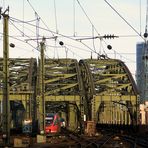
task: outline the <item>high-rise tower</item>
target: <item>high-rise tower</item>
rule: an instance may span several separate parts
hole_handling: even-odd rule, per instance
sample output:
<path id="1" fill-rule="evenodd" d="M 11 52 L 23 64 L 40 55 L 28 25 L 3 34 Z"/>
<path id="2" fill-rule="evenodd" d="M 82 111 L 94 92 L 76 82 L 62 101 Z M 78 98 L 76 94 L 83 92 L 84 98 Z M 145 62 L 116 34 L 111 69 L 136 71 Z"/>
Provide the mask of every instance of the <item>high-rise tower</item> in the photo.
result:
<path id="1" fill-rule="evenodd" d="M 143 102 L 148 101 L 148 45 L 146 43 L 142 42 L 141 43 L 137 43 L 136 48 L 136 64 L 137 62 L 136 69 L 136 75 L 137 85 L 140 95 L 140 103 L 145 103 Z"/>

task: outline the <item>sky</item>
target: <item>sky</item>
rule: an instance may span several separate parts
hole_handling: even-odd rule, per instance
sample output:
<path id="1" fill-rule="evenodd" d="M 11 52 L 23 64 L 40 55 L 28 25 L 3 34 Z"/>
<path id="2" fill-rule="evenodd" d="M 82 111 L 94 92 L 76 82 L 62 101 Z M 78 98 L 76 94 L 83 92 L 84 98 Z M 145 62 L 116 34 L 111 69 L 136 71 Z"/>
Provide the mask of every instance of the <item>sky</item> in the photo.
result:
<path id="1" fill-rule="evenodd" d="M 146 0 L 77 0 L 0 0 L 0 5 L 3 13 L 9 5 L 9 36 L 10 34 L 9 42 L 15 44 L 15 48 L 9 48 L 9 56 L 12 58 L 16 58 L 33 57 L 38 58 L 40 55 L 39 49 L 39 44 L 44 36 L 46 39 L 46 56 L 49 58 L 74 58 L 79 60 L 88 58 L 92 57 L 96 59 L 98 54 L 104 54 L 111 58 L 115 58 L 120 59 L 126 64 L 134 77 L 135 77 L 136 67 L 136 43 L 144 41 L 138 34 L 143 35 L 145 31 L 146 19 Z M 98 37 L 110 34 L 108 35 L 112 35 L 119 36 L 118 38 L 110 39 L 103 39 L 99 38 L 93 39 L 93 37 Z M 3 17 L 0 21 L 0 29 L 1 37 L 0 35 L 1 49 L 3 40 L 2 36 L 3 30 Z M 109 50 L 107 49 L 107 45 L 111 45 L 113 49 Z M 4 56 L 3 55 L 3 50 L 0 50 L 0 57 Z M 58 45 L 61 40 L 64 44 L 63 46 Z M 117 12 L 114 11 L 109 5 L 110 4 Z"/>

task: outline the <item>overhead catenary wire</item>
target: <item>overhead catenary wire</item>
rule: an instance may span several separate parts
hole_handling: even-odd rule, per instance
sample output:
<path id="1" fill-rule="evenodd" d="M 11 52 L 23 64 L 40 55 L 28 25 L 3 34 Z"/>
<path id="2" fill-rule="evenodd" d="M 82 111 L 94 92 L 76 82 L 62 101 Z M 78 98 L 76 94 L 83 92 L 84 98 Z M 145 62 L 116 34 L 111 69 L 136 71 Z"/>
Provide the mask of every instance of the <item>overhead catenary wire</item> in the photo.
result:
<path id="1" fill-rule="evenodd" d="M 93 28 L 94 26 L 94 29 L 98 35 L 99 37 L 100 35 L 96 28 L 89 17 L 84 9 L 81 4 L 79 0 L 77 0 L 77 2 L 85 15 L 91 24 Z M 58 34 L 62 36 L 70 39 L 75 40 L 75 39 L 69 37 L 58 33 L 50 30 L 47 25 L 46 25 L 42 19 L 41 19 L 44 24 L 48 29 L 48 31 L 52 33 L 53 37 L 55 35 L 53 34 Z M 100 54 L 89 47 L 89 46 L 84 43 L 80 41 L 83 45 L 98 55 Z M 33 10 L 34 11 L 37 13 L 34 8 L 29 1 L 30 0 L 27 0 L 29 4 Z M 105 40 L 102 39 L 106 45 L 108 45 Z M 106 52 L 105 54 L 107 55 Z M 105 50 L 104 51 L 105 53 Z"/>
<path id="2" fill-rule="evenodd" d="M 100 54 L 101 56 L 102 50 L 104 54 L 107 58 L 107 53 L 105 52 L 104 47 L 102 43 L 102 39 L 100 39 L 100 51 L 98 52 L 101 53 L 97 55 L 99 56 Z"/>
<path id="3" fill-rule="evenodd" d="M 68 37 L 64 35 L 60 34 L 57 32 L 51 31 L 49 28 L 42 19 L 40 16 L 41 20 L 46 27 L 49 32 L 52 33 L 53 37 L 55 35 L 53 34 L 58 34 L 64 37 L 74 40 L 74 39 Z M 98 56 L 98 53 L 97 52 L 92 50 L 89 46 L 84 43 L 81 42 L 81 43 L 92 51 L 96 53 Z M 27 1 L 31 7 L 34 12 L 38 14 L 35 10 L 34 8 L 29 1 L 30 0 L 27 0 Z M 93 26 L 94 26 L 91 21 L 87 15 L 86 13 L 86 15 L 90 21 Z M 83 8 L 82 8 L 84 12 L 85 12 Z M 79 0 L 78 3 L 80 4 Z M 99 35 L 99 34 L 97 31 L 98 35 Z M 96 28 L 95 29 L 97 32 Z M 82 7 L 82 6 L 81 5 L 81 7 Z"/>
<path id="4" fill-rule="evenodd" d="M 19 23 L 29 23 L 34 22 L 38 19 L 34 18 L 36 19 L 28 20 L 29 21 L 21 20 L 21 22 L 18 18 L 18 22 L 16 18 L 15 23 L 16 21 L 19 25 Z"/>
<path id="5" fill-rule="evenodd" d="M 82 59 L 84 58 L 82 57 L 75 52 L 73 52 L 70 48 L 69 49 L 66 45 L 65 48 L 75 55 Z"/>
<path id="6" fill-rule="evenodd" d="M 139 28 L 140 32 L 140 36 L 141 34 L 141 0 L 139 0 L 139 22 L 140 22 L 139 26 L 140 26 Z"/>
<path id="7" fill-rule="evenodd" d="M 73 0 L 73 36 L 77 35 L 76 34 L 76 27 L 75 29 L 76 25 L 75 23 L 76 17 L 76 13 L 75 8 L 76 10 L 75 6 L 76 4 L 75 0 Z"/>
<path id="8" fill-rule="evenodd" d="M 26 43 L 32 47 L 34 49 L 40 52 L 40 50 L 39 49 L 35 47 L 31 44 L 27 42 L 23 41 L 25 44 Z M 12 24 L 21 34 L 22 32 L 19 28 L 15 26 L 13 22 L 10 21 L 11 25 Z M 19 39 L 12 36 L 8 36 L 15 39 L 19 41 L 22 41 L 22 40 Z M 29 36 L 24 33 L 24 36 L 29 37 L 27 38 L 31 39 L 30 36 Z M 44 55 L 47 57 L 48 57 L 48 55 Z M 35 42 L 34 39 L 33 41 Z"/>
<path id="9" fill-rule="evenodd" d="M 24 21 L 25 13 L 25 0 L 23 0 L 23 10 L 22 8 L 23 13 L 22 11 L 23 16 L 21 17 L 23 17 L 23 21 Z M 24 37 L 24 22 L 22 25 L 23 35 Z"/>
<path id="10" fill-rule="evenodd" d="M 79 42 L 78 40 L 74 39 L 73 38 L 59 33 L 57 34 L 56 32 L 52 31 L 53 34 L 54 34 L 55 37 L 55 34 L 59 35 L 66 38 L 70 39 L 74 41 L 76 41 L 82 44 L 89 49 L 89 50 L 98 55 L 99 55 L 101 54 L 95 51 L 90 47 L 83 42 Z M 36 27 L 36 25 L 30 23 L 30 22 L 23 22 L 31 26 Z M 50 31 L 51 33 L 51 30 L 45 29 L 47 28 L 39 27 L 41 29 L 46 31 Z M 10 20 L 11 18 L 14 22 L 15 20 L 15 18 L 10 17 Z M 107 58 L 107 53 L 106 55 L 105 50 L 102 51 L 105 53 L 105 54 Z M 16 19 L 16 21 L 22 21 L 22 22 L 24 21 Z M 123 58 L 125 57 L 123 56 L 122 56 Z M 59 37 L 59 36 L 58 35 L 58 37 Z"/>
<path id="11" fill-rule="evenodd" d="M 147 0 L 146 9 L 146 22 L 145 29 L 145 33 L 147 33 L 148 29 L 147 31 L 148 19 L 148 0 Z"/>
<path id="12" fill-rule="evenodd" d="M 41 17 L 40 18 L 40 19 L 45 26 L 54 37 L 54 33 L 51 31 L 50 30 L 48 26 L 46 24 Z M 37 12 L 36 11 L 32 5 L 29 0 L 27 0 L 28 3 L 34 12 L 39 16 L 40 16 Z"/>
<path id="13" fill-rule="evenodd" d="M 24 29 L 27 31 L 29 31 L 34 34 L 36 34 L 36 32 L 35 32 L 30 28 L 29 28 L 24 25 Z M 14 22 L 12 23 L 16 22 L 18 26 L 19 25 L 21 29 L 22 26 L 23 21 L 22 23 L 21 21 L 21 23 L 17 21 L 17 22 L 10 19 L 10 21 Z M 24 33 L 20 28 L 21 32 L 21 35 L 22 33 L 21 37 L 24 37 L 23 33 Z M 28 22 L 34 22 L 34 20 L 32 21 L 25 21 Z M 29 37 L 33 37 L 31 36 L 29 35 Z M 36 19 L 35 18 L 35 20 L 36 20 Z M 24 24 L 25 24 L 25 23 L 24 22 Z M 26 22 L 26 24 L 27 24 L 27 23 Z M 15 24 L 15 26 L 16 26 L 16 25 Z"/>
<path id="14" fill-rule="evenodd" d="M 20 33 L 24 33 L 17 27 L 16 28 L 16 24 L 15 26 L 14 24 L 11 20 L 10 22 Z M 30 39 L 31 39 L 30 36 L 29 36 L 25 34 L 22 34 L 25 36 L 29 38 Z"/>
<path id="15" fill-rule="evenodd" d="M 108 6 L 121 18 L 133 31 L 137 34 L 138 34 L 139 38 L 140 37 L 145 41 L 144 37 L 142 36 L 141 35 L 128 21 L 113 7 L 107 0 L 103 0 L 105 1 L 105 4 L 106 2 Z"/>
<path id="16" fill-rule="evenodd" d="M 81 42 L 81 45 L 82 43 L 85 47 L 90 48 L 88 49 L 94 52 L 89 46 L 84 43 Z M 21 32 L 22 32 L 22 31 L 13 24 L 15 28 Z M 78 54 L 76 54 L 76 53 L 71 51 L 72 53 L 78 56 Z M 30 39 L 28 40 L 34 40 L 32 39 L 28 36 L 26 36 Z M 38 50 L 39 52 L 39 50 L 32 46 L 34 50 L 35 49 Z M 35 25 L 32 26 L 37 27 Z M 94 53 L 99 54 L 97 52 Z M 48 57 L 47 54 L 46 57 Z M 28 22 L 26 22 L 27 23 L 28 25 Z M 36 41 L 35 39 L 34 41 Z M 76 41 L 75 39 L 74 41 Z M 14 21 L 14 20 L 13 19 L 13 21 Z M 18 21 L 18 20 L 17 19 L 17 21 Z M 29 23 L 29 24 L 30 24 L 31 23 Z M 39 28 L 40 28 L 40 27 L 39 26 Z M 42 27 L 42 29 L 43 29 L 43 28 Z M 47 31 L 48 31 L 48 30 L 47 29 Z M 25 34 L 24 35 L 25 37 Z M 30 43 L 30 45 L 31 45 L 31 44 Z M 84 50 L 84 49 L 83 48 L 83 50 Z M 57 54 L 57 56 L 58 56 L 58 55 Z M 79 57 L 80 57 L 80 56 L 79 55 Z"/>
<path id="17" fill-rule="evenodd" d="M 3 0 L 3 7 L 5 11 L 5 0 Z"/>
<path id="18" fill-rule="evenodd" d="M 57 57 L 59 60 L 59 55 L 57 49 L 58 48 L 55 47 L 54 50 L 56 53 L 57 53 Z M 56 44 L 57 43 L 55 38 L 55 45 L 56 46 Z M 54 54 L 54 56 L 55 56 L 55 55 Z M 56 52 L 56 51 L 57 51 L 57 52 Z"/>
<path id="19" fill-rule="evenodd" d="M 119 54 L 116 50 L 112 50 L 114 51 L 116 55 L 118 55 L 122 58 L 127 60 L 133 63 L 137 63 L 136 62 L 130 59 L 125 56 L 123 56 L 120 52 Z"/>
<path id="20" fill-rule="evenodd" d="M 21 42 L 22 42 L 29 45 L 30 46 L 34 49 L 36 50 L 36 47 L 35 47 L 31 44 L 27 42 L 26 42 L 23 40 L 19 39 L 16 37 L 9 35 L 9 37 Z M 0 32 L 1 36 L 2 35 L 4 34 Z M 41 52 L 39 50 L 36 51 Z"/>
<path id="21" fill-rule="evenodd" d="M 58 32 L 58 28 L 57 15 L 56 2 L 56 0 L 52 0 L 54 1 L 54 10 L 55 20 L 56 32 L 57 34 Z"/>
<path id="22" fill-rule="evenodd" d="M 98 38 L 101 37 L 100 34 L 93 23 L 88 15 L 82 5 L 79 0 L 77 0 L 77 2 L 85 15 L 90 23 L 93 29 L 94 30 L 95 30 L 98 36 Z M 97 55 L 98 55 L 100 54 L 96 51 L 95 47 L 94 50 Z M 105 40 L 102 39 L 106 45 L 108 45 Z M 93 48 L 94 46 L 94 38 L 92 38 L 93 40 Z"/>
<path id="23" fill-rule="evenodd" d="M 77 40 L 71 37 L 64 35 L 60 33 L 57 33 L 48 29 L 44 28 L 40 26 L 39 29 L 50 32 L 55 36 L 55 35 L 59 35 L 68 39 L 78 42 L 82 44 L 89 49 L 95 53 L 97 54 L 99 54 L 95 51 L 90 47 L 84 43 Z M 15 20 L 23 22 L 23 21 L 12 17 L 10 17 L 10 20 L 15 21 Z M 26 22 L 23 23 L 25 23 L 33 27 L 36 27 L 36 25 Z"/>
<path id="24" fill-rule="evenodd" d="M 43 23 L 46 27 L 48 31 L 52 33 L 53 37 L 55 35 L 53 34 L 58 34 L 64 37 L 74 40 L 75 39 L 70 38 L 67 36 L 60 34 L 57 32 L 51 31 L 49 28 L 42 19 L 41 17 L 40 17 Z M 82 9 L 86 15 L 92 25 L 94 26 L 92 22 L 91 21 L 83 8 L 78 0 L 77 0 Z M 27 1 L 31 7 L 33 11 L 39 15 L 35 10 L 31 3 L 30 4 L 29 0 L 27 0 Z M 99 36 L 99 34 L 96 28 L 95 29 L 98 34 Z M 84 45 L 85 45 L 85 44 L 84 43 Z M 88 47 L 88 46 L 87 45 L 87 47 Z M 89 46 L 89 48 L 90 48 L 90 47 Z"/>
<path id="25" fill-rule="evenodd" d="M 72 39 L 72 38 L 65 35 L 59 34 L 58 35 L 62 36 L 62 37 L 68 38 L 68 39 L 71 39 L 76 41 L 75 39 Z M 49 28 L 46 31 L 49 31 L 53 35 L 57 34 L 57 33 L 50 30 Z M 86 44 L 78 41 L 80 43 L 84 45 L 86 47 L 87 47 Z M 94 50 L 91 48 L 91 51 L 93 51 L 94 52 Z M 96 51 L 95 53 L 99 54 Z M 29 2 L 29 0 L 27 0 Z M 35 9 L 34 9 L 35 10 Z M 35 11 L 36 12 L 36 11 Z M 31 24 L 31 23 L 30 23 Z M 47 26 L 47 25 L 46 25 Z M 94 25 L 93 25 L 94 26 Z M 39 27 L 40 28 L 40 27 Z M 43 27 L 42 27 L 43 28 Z M 45 28 L 44 28 L 45 29 Z M 59 37 L 58 37 L 59 38 Z M 90 48 L 89 49 L 90 49 Z"/>
<path id="26" fill-rule="evenodd" d="M 67 46 L 81 50 L 86 52 L 90 52 L 90 50 L 89 50 L 75 46 L 74 45 L 64 44 Z"/>
<path id="27" fill-rule="evenodd" d="M 93 27 L 96 32 L 98 36 L 98 38 L 101 37 L 100 34 L 95 26 L 88 15 L 87 14 L 85 10 L 79 0 L 77 0 L 77 2 L 85 15 L 90 23 L 92 27 Z M 106 41 L 105 40 L 104 41 L 102 37 L 102 41 L 107 45 L 108 45 Z M 97 54 L 99 54 L 98 52 Z M 95 52 L 96 52 L 96 51 L 95 50 Z M 105 52 L 105 51 L 104 50 L 104 52 Z"/>
<path id="28" fill-rule="evenodd" d="M 36 21 L 36 35 L 37 41 L 36 39 L 37 43 L 37 47 L 39 47 L 39 26 L 40 16 L 39 18 L 38 14 L 35 13 Z"/>
<path id="29" fill-rule="evenodd" d="M 94 38 L 94 26 L 92 26 L 92 34 L 93 40 L 92 44 L 93 42 L 93 48 L 95 52 L 96 50 Z"/>
<path id="30" fill-rule="evenodd" d="M 92 26 L 93 26 L 95 30 L 98 35 L 99 37 L 100 35 L 100 34 L 97 30 L 93 23 L 87 14 L 85 10 L 81 4 L 79 0 L 77 0 L 77 2 L 85 15 L 90 23 L 91 25 Z"/>

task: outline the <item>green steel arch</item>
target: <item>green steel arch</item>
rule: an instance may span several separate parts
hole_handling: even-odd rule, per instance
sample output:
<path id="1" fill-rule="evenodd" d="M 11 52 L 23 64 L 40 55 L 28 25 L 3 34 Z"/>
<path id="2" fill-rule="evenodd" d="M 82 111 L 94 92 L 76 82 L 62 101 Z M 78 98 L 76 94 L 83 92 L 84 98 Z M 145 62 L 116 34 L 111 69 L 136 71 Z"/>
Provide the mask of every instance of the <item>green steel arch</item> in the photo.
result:
<path id="1" fill-rule="evenodd" d="M 14 129 L 15 128 L 18 126 L 15 123 L 19 121 L 20 124 L 22 124 L 22 120 L 27 119 L 35 119 L 35 112 L 36 108 L 35 103 L 36 105 L 35 94 L 36 80 L 37 74 L 37 70 L 36 72 L 37 66 L 37 62 L 35 58 L 9 58 L 8 62 L 9 68 L 9 95 L 8 93 L 10 103 L 11 111 L 11 116 L 12 116 L 11 120 L 9 124 L 12 123 Z M 3 99 L 3 84 L 5 81 L 3 75 L 3 58 L 0 58 L 0 101 L 4 100 Z M 20 111 L 20 110 L 24 110 L 24 112 L 22 115 Z M 18 114 L 17 118 L 16 115 L 16 114 Z M 18 115 L 21 114 L 20 116 Z"/>
<path id="2" fill-rule="evenodd" d="M 85 97 L 87 102 L 87 107 L 86 112 L 90 112 L 91 113 L 87 115 L 87 119 L 95 121 L 96 123 L 107 124 L 122 124 L 126 125 L 131 124 L 137 125 L 138 123 L 138 111 L 139 97 L 136 85 L 132 76 L 126 65 L 120 60 L 110 59 L 87 59 L 83 60 L 80 60 L 79 64 L 80 64 L 83 82 L 84 84 L 85 93 Z"/>
<path id="3" fill-rule="evenodd" d="M 45 122 L 44 119 L 45 114 L 50 111 L 56 111 L 61 110 L 61 105 L 62 107 L 66 106 L 67 109 L 68 107 L 67 113 L 69 118 L 68 121 L 69 129 L 70 129 L 74 130 L 81 121 L 82 123 L 84 112 L 84 97 L 83 86 L 81 76 L 81 70 L 80 72 L 78 61 L 75 59 L 45 59 L 44 62 L 43 71 L 41 68 L 41 60 L 39 60 L 38 74 L 38 78 L 37 85 L 38 86 L 37 91 L 37 96 L 39 105 L 38 112 L 38 116 L 40 123 L 40 130 L 43 130 Z M 42 94 L 42 86 L 43 87 L 44 97 Z M 43 103 L 43 99 L 41 98 L 44 98 L 44 105 Z M 44 74 L 42 76 L 42 70 Z M 54 110 L 53 109 L 53 105 L 54 107 L 55 105 Z"/>

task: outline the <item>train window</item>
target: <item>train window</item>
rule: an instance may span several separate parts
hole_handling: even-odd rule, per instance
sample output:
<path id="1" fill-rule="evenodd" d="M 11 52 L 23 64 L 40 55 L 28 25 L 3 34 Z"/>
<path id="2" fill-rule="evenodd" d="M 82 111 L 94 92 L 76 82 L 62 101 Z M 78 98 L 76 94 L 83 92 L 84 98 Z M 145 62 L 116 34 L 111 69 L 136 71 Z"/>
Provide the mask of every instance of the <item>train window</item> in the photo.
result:
<path id="1" fill-rule="evenodd" d="M 46 125 L 51 125 L 53 123 L 54 117 L 55 116 L 49 116 L 45 118 Z"/>

